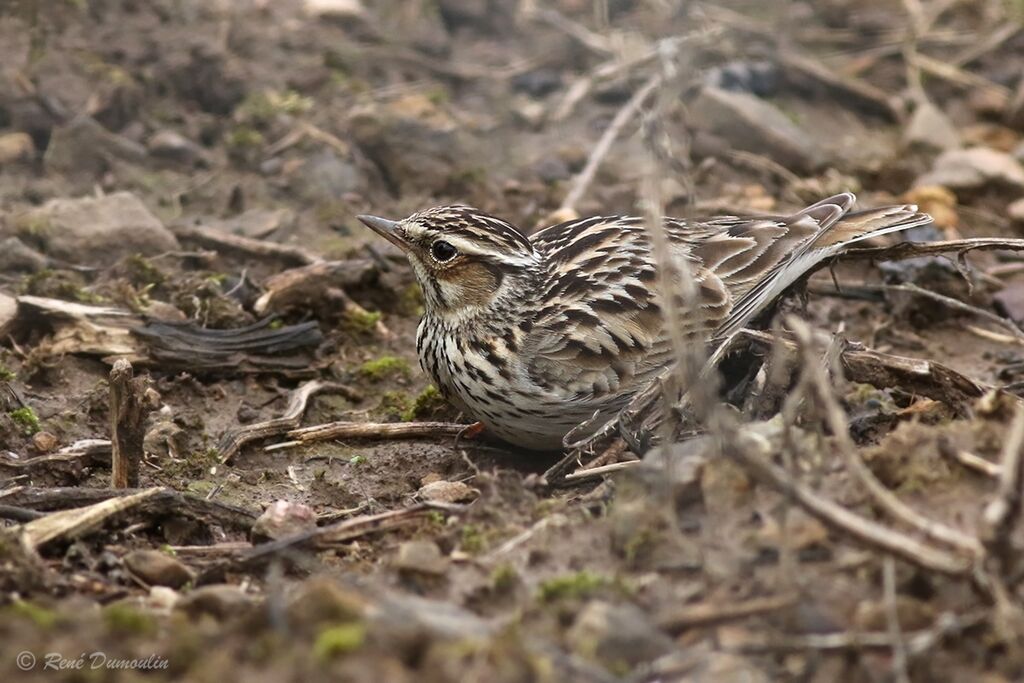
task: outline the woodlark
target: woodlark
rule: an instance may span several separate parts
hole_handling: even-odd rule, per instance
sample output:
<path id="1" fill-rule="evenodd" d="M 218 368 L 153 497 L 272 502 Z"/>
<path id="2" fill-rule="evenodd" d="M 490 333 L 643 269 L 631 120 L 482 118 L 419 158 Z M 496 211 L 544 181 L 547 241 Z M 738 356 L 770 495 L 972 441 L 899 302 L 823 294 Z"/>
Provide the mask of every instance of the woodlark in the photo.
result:
<path id="1" fill-rule="evenodd" d="M 611 418 L 673 361 L 652 241 L 643 218 L 622 216 L 589 217 L 554 225 L 527 237 L 510 223 L 467 206 L 445 206 L 422 211 L 399 221 L 360 215 L 360 220 L 406 253 L 425 296 L 425 313 L 418 327 L 417 348 L 421 364 L 447 399 L 505 441 L 531 449 L 558 449 L 566 432 L 594 416 Z M 670 218 L 663 221 L 670 251 L 672 293 L 681 308 L 685 338 L 713 344 L 765 315 L 783 291 L 829 259 L 865 239 L 926 224 L 932 219 L 911 204 L 851 212 L 856 197 L 846 193 L 825 199 L 790 216 L 720 217 L 694 222 Z"/>

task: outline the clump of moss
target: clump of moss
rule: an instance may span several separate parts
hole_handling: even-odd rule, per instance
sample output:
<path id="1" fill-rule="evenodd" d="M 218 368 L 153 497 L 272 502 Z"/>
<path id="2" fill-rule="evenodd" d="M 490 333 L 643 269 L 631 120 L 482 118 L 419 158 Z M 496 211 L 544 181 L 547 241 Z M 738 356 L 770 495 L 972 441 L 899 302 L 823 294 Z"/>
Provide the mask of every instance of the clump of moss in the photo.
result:
<path id="1" fill-rule="evenodd" d="M 0 381 L 13 381 L 16 377 L 16 373 L 5 366 L 0 364 Z"/>
<path id="2" fill-rule="evenodd" d="M 383 315 L 378 311 L 369 311 L 353 307 L 345 313 L 345 322 L 348 329 L 357 332 L 372 332 Z"/>
<path id="3" fill-rule="evenodd" d="M 359 649 L 366 640 L 366 627 L 361 623 L 356 622 L 332 626 L 324 629 L 318 634 L 313 646 L 313 653 L 316 658 L 322 661 L 331 659 L 338 656 L 347 654 Z"/>
<path id="4" fill-rule="evenodd" d="M 313 100 L 292 90 L 287 90 L 282 92 L 270 90 L 251 93 L 238 107 L 236 112 L 240 119 L 251 122 L 257 125 L 264 125 L 273 121 L 280 114 L 295 115 L 309 111 L 313 105 Z"/>
<path id="5" fill-rule="evenodd" d="M 435 385 L 429 385 L 415 397 L 409 409 L 402 414 L 402 421 L 411 421 L 415 419 L 435 415 L 445 409 L 448 406 Z"/>
<path id="6" fill-rule="evenodd" d="M 103 301 L 102 297 L 85 289 L 85 279 L 79 274 L 71 271 L 43 269 L 24 278 L 21 284 L 22 293 L 31 295 L 55 298 L 86 303 L 99 303 Z"/>
<path id="7" fill-rule="evenodd" d="M 467 524 L 462 527 L 460 534 L 460 548 L 464 551 L 471 554 L 477 554 L 485 550 L 487 546 L 487 542 L 484 532 L 479 526 L 472 524 Z"/>
<path id="8" fill-rule="evenodd" d="M 490 575 L 490 581 L 492 589 L 499 593 L 506 593 L 514 588 L 520 579 L 518 572 L 511 564 L 503 563 L 495 568 Z"/>
<path id="9" fill-rule="evenodd" d="M 588 597 L 597 591 L 610 585 L 611 581 L 606 577 L 584 570 L 576 573 L 560 576 L 541 583 L 539 587 L 539 598 L 545 602 L 552 602 L 564 599 L 579 599 Z"/>
<path id="10" fill-rule="evenodd" d="M 155 633 L 157 626 L 154 616 L 125 603 L 114 603 L 103 609 L 103 620 L 109 630 L 114 633 L 148 635 Z"/>
<path id="11" fill-rule="evenodd" d="M 372 381 L 379 381 L 383 379 L 397 376 L 408 377 L 411 375 L 411 369 L 408 362 L 404 359 L 393 356 L 383 356 L 380 358 L 367 361 L 360 366 L 359 370 L 360 374 Z"/>
<path id="12" fill-rule="evenodd" d="M 381 396 L 380 404 L 378 409 L 386 416 L 391 419 L 399 419 L 411 409 L 412 402 L 407 394 L 401 391 L 386 391 Z"/>
<path id="13" fill-rule="evenodd" d="M 31 407 L 26 406 L 8 412 L 9 417 L 20 426 L 24 435 L 31 436 L 37 433 L 41 430 L 41 426 L 39 418 Z"/>
<path id="14" fill-rule="evenodd" d="M 140 254 L 134 254 L 127 257 L 124 261 L 124 265 L 127 277 L 132 284 L 138 287 L 162 285 L 166 280 L 166 275 L 159 269 L 153 265 L 151 261 Z"/>
<path id="15" fill-rule="evenodd" d="M 240 125 L 231 129 L 224 138 L 224 144 L 229 155 L 233 160 L 244 163 L 252 163 L 256 161 L 265 143 L 265 139 L 262 133 L 249 126 Z"/>

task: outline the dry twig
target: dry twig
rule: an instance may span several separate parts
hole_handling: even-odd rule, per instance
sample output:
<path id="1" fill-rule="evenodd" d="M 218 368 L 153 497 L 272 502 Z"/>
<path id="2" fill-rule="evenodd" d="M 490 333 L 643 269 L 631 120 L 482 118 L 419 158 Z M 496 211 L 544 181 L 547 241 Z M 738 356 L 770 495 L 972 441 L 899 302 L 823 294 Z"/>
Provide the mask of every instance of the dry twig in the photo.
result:
<path id="1" fill-rule="evenodd" d="M 286 433 L 293 440 L 267 446 L 265 450 L 276 450 L 318 441 L 337 439 L 407 439 L 449 437 L 454 437 L 466 429 L 467 425 L 454 423 L 428 422 L 396 423 L 361 423 L 340 421 L 291 430 Z"/>
<path id="2" fill-rule="evenodd" d="M 340 383 L 311 380 L 300 386 L 291 396 L 284 414 L 280 417 L 248 425 L 225 435 L 218 446 L 221 462 L 229 462 L 244 445 L 255 440 L 279 435 L 295 429 L 301 421 L 311 397 L 323 391 L 337 392 L 353 397 L 359 396 L 349 387 Z"/>

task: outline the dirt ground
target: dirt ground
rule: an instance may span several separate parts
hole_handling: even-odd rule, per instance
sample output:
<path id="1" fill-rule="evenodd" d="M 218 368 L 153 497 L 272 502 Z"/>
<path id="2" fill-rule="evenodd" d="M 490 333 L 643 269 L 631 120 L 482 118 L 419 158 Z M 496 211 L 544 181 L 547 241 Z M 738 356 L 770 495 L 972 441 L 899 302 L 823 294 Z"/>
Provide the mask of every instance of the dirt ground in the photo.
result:
<path id="1" fill-rule="evenodd" d="M 598 0 L 307 0 L 18 0 L 0 4 L 0 603 L 0 675 L 4 680 L 699 681 L 1013 681 L 1024 677 L 1024 603 L 1020 591 L 1022 418 L 1017 398 L 1024 375 L 1024 268 L 1014 250 L 842 263 L 811 278 L 804 316 L 816 329 L 849 339 L 837 385 L 839 402 L 815 391 L 809 370 L 784 380 L 778 399 L 728 410 L 737 428 L 634 454 L 616 440 L 601 463 L 631 462 L 612 474 L 555 481 L 544 473 L 564 455 L 528 453 L 487 438 L 454 441 L 457 412 L 440 400 L 417 365 L 414 333 L 423 302 L 404 257 L 354 219 L 363 212 L 396 218 L 444 202 L 476 205 L 530 231 L 568 215 L 642 212 L 641 185 L 659 163 L 655 192 L 668 214 L 785 213 L 838 191 L 855 190 L 862 207 L 914 201 L 937 220 L 908 237 L 918 241 L 1024 237 L 1024 7 L 988 0 L 725 2 Z M 136 487 L 113 491 L 110 448 L 111 426 L 111 367 L 117 358 L 130 358 L 145 413 L 137 430 L 145 455 Z M 661 83 L 623 123 L 589 183 L 584 181 L 599 141 L 650 78 Z M 284 415 L 304 387 L 312 392 L 288 427 L 270 428 L 224 457 L 232 434 Z M 304 441 L 293 429 L 333 422 L 368 425 L 367 433 Z M 923 360 L 899 373 L 878 370 L 894 357 Z M 385 427 L 421 429 L 409 438 L 390 437 Z"/>

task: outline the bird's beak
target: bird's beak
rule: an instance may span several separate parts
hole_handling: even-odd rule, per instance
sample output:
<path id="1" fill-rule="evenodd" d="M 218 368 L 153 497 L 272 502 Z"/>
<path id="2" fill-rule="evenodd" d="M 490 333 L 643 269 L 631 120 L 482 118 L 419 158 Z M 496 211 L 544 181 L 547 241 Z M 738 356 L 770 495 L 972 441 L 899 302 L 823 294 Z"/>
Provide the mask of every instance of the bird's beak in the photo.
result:
<path id="1" fill-rule="evenodd" d="M 398 234 L 397 230 L 398 222 L 375 216 L 369 215 L 360 215 L 356 217 L 365 225 L 401 249 L 405 250 L 409 247 L 404 239 Z"/>

